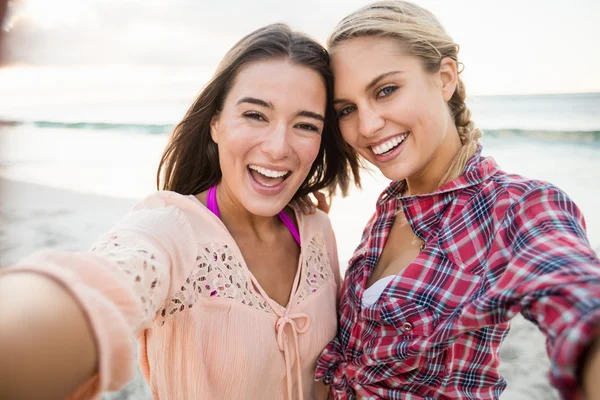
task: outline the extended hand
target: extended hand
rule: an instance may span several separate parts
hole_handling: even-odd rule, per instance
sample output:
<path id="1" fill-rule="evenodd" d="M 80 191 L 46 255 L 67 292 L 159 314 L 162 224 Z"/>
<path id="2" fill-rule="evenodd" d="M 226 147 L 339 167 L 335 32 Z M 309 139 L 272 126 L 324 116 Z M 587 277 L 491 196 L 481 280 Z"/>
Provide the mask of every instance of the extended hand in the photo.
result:
<path id="1" fill-rule="evenodd" d="M 293 200 L 291 204 L 296 204 L 304 214 L 313 214 L 317 208 L 326 213 L 327 215 L 329 212 L 331 207 L 332 199 L 323 193 L 318 191 L 311 194 L 315 197 L 317 202 L 316 205 L 309 195 Z"/>

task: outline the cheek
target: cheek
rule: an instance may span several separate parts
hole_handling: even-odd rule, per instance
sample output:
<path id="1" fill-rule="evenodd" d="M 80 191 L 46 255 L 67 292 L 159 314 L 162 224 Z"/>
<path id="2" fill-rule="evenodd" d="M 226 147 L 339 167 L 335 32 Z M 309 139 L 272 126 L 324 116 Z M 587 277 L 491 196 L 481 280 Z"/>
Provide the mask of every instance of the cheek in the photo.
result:
<path id="1" fill-rule="evenodd" d="M 318 155 L 320 147 L 321 141 L 321 136 L 311 138 L 303 138 L 296 146 L 296 152 L 300 160 L 301 164 L 309 168 L 310 168 Z"/>
<path id="2" fill-rule="evenodd" d="M 443 123 L 437 101 L 427 91 L 423 91 L 411 97 L 410 101 L 405 102 L 404 106 L 401 110 L 406 122 L 413 130 L 416 140 L 420 137 L 424 138 L 428 144 L 432 144 L 439 135 L 442 130 Z"/>
<path id="3" fill-rule="evenodd" d="M 257 134 L 246 129 L 241 129 L 238 127 L 234 127 L 233 129 L 229 129 L 226 134 L 222 135 L 219 142 L 219 150 L 221 155 L 221 151 L 235 157 L 243 155 L 246 153 L 256 145 Z"/>
<path id="4" fill-rule="evenodd" d="M 398 119 L 402 122 L 405 122 L 409 125 L 413 126 L 427 120 L 429 104 L 420 87 L 415 88 L 411 88 L 404 93 L 401 93 L 397 100 L 391 104 L 389 109 L 387 111 L 391 118 Z"/>

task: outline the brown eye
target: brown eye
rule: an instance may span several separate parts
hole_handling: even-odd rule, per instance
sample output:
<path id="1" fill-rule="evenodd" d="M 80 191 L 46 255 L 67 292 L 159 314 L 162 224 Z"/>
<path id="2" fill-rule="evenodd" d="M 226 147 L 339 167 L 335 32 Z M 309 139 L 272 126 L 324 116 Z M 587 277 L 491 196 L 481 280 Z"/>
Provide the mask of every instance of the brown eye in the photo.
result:
<path id="1" fill-rule="evenodd" d="M 254 112 L 247 112 L 249 113 L 245 113 L 242 115 L 246 118 L 255 120 L 260 121 L 266 121 L 266 120 L 260 113 Z"/>
<path id="2" fill-rule="evenodd" d="M 296 127 L 300 129 L 305 130 L 317 132 L 319 132 L 318 128 L 315 126 L 311 124 L 305 123 L 301 123 L 296 125 Z"/>

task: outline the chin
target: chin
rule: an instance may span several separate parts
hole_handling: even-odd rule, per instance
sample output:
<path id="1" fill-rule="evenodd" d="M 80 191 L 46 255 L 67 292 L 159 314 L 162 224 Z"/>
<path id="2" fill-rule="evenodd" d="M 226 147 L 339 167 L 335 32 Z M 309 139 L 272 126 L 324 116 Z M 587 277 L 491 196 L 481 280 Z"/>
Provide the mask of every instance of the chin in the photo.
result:
<path id="1" fill-rule="evenodd" d="M 380 171 L 386 178 L 396 182 L 405 180 L 411 175 L 411 171 L 407 168 L 403 166 L 389 166 L 389 167 L 382 169 L 380 167 Z"/>
<path id="2" fill-rule="evenodd" d="M 265 217 L 269 217 L 276 216 L 279 212 L 285 208 L 285 206 L 290 202 L 284 200 L 287 199 L 287 195 L 285 199 L 281 197 L 278 199 L 270 199 L 259 196 L 254 197 L 254 198 L 248 201 L 244 201 L 244 205 L 248 212 L 254 215 Z"/>

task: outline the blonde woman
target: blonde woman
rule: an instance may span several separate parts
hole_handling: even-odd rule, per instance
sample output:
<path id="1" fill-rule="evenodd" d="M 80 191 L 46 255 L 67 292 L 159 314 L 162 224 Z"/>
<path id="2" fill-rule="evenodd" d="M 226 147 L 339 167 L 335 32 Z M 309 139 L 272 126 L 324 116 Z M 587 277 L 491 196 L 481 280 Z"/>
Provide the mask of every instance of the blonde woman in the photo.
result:
<path id="1" fill-rule="evenodd" d="M 316 358 L 336 333 L 339 272 L 335 239 L 326 214 L 305 215 L 285 206 L 294 198 L 322 188 L 347 187 L 351 174 L 357 171 L 357 160 L 338 133 L 331 103 L 332 81 L 327 51 L 315 41 L 278 23 L 250 33 L 231 49 L 171 137 L 159 168 L 162 190 L 149 196 L 97 242 L 92 251 L 77 253 L 50 251 L 34 254 L 13 267 L 0 271 L 0 399 L 64 399 L 67 395 L 79 399 L 98 398 L 102 391 L 118 389 L 131 379 L 134 364 L 131 337 L 135 333 L 139 347 L 139 365 L 155 399 L 189 400 L 204 399 L 320 399 L 327 391 L 313 380 Z"/>
<path id="2" fill-rule="evenodd" d="M 563 192 L 550 184 L 504 173 L 492 158 L 483 156 L 480 143 L 481 131 L 475 127 L 465 101 L 465 87 L 461 79 L 458 47 L 431 13 L 411 3 L 399 1 L 376 2 L 349 15 L 336 27 L 328 42 L 334 75 L 334 104 L 344 140 L 393 182 L 381 195 L 346 273 L 341 298 L 339 331 L 318 362 L 316 377 L 331 385 L 334 399 L 498 399 L 507 384 L 499 373 L 498 349 L 509 328 L 510 319 L 519 312 L 538 326 L 547 337 L 547 348 L 552 364 L 550 380 L 566 400 L 584 392 L 590 399 L 600 397 L 600 357 L 598 335 L 600 324 L 600 262 L 588 243 L 583 218 L 577 207 Z"/>

